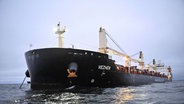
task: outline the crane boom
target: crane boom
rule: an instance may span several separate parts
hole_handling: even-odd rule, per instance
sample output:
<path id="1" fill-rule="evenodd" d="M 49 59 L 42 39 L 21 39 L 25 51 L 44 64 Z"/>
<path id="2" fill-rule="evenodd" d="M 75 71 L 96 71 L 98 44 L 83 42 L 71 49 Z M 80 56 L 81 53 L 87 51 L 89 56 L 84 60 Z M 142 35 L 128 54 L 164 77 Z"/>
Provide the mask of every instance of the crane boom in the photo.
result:
<path id="1" fill-rule="evenodd" d="M 139 60 L 132 58 L 128 55 L 127 55 L 123 49 L 116 43 L 114 39 L 112 39 L 112 37 L 108 34 L 107 33 L 104 28 L 101 27 L 99 33 L 99 52 L 104 53 L 112 54 L 117 55 L 123 57 L 124 57 L 125 61 L 125 65 L 126 67 L 130 67 L 131 66 L 131 62 L 139 63 L 140 69 L 143 69 L 144 64 L 142 51 L 140 51 L 140 53 Z M 107 40 L 106 35 L 116 44 L 119 49 L 120 47 L 120 50 L 124 52 L 124 54 L 116 50 L 109 47 L 107 47 Z"/>
<path id="2" fill-rule="evenodd" d="M 107 53 L 117 55 L 123 57 L 124 57 L 125 61 L 125 66 L 131 66 L 131 62 L 139 63 L 139 64 L 142 68 L 144 66 L 143 57 L 139 57 L 139 60 L 137 59 L 132 58 L 126 54 L 124 54 L 120 52 L 109 47 L 106 47 L 106 49 Z M 142 54 L 141 50 L 140 52 L 140 56 Z"/>
<path id="3" fill-rule="evenodd" d="M 125 61 L 125 65 L 126 67 L 130 67 L 131 66 L 131 62 L 139 63 L 140 69 L 142 69 L 144 65 L 143 59 L 143 55 L 141 50 L 140 53 L 139 60 L 132 58 L 127 54 L 125 52 L 115 41 L 116 40 L 112 39 L 112 37 L 108 34 L 107 33 L 104 28 L 101 27 L 99 33 L 99 52 L 104 53 L 112 54 L 117 55 L 123 57 L 124 57 Z M 107 39 L 106 35 L 107 36 L 116 44 L 118 48 L 120 48 L 121 51 L 125 53 L 122 53 L 116 50 L 109 47 L 107 47 Z"/>

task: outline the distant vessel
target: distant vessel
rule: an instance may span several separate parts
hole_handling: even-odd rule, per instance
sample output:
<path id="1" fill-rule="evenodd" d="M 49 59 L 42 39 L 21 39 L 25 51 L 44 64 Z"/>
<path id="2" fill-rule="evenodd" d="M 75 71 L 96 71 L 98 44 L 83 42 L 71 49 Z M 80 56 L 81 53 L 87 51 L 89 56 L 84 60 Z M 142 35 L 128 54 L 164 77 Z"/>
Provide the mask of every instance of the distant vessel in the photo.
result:
<path id="1" fill-rule="evenodd" d="M 95 52 L 93 51 L 70 48 L 63 48 L 63 34 L 66 30 L 60 28 L 60 22 L 57 26 L 57 29 L 56 33 L 59 37 L 59 48 L 48 48 L 36 49 L 30 50 L 25 53 L 25 56 L 28 68 L 26 72 L 26 76 L 30 78 L 31 89 L 54 89 L 67 88 L 72 86 L 97 87 L 111 87 L 122 86 L 137 85 L 148 84 L 158 82 L 165 82 L 172 81 L 172 74 L 170 66 L 166 66 L 162 64 L 158 63 L 153 59 L 153 64 L 144 66 L 143 55 L 142 51 L 140 51 L 138 60 L 132 58 L 128 55 L 117 51 L 107 46 L 107 40 L 106 36 L 113 40 L 118 47 L 119 47 L 113 39 L 106 32 L 104 28 L 100 28 L 99 33 L 99 52 Z M 120 65 L 115 63 L 115 61 L 111 59 L 110 54 L 114 54 L 119 56 L 125 59 L 125 65 Z M 135 62 L 139 64 L 139 68 L 136 66 L 131 66 L 131 62 Z M 158 69 L 167 70 L 167 73 L 163 72 L 158 72 Z"/>

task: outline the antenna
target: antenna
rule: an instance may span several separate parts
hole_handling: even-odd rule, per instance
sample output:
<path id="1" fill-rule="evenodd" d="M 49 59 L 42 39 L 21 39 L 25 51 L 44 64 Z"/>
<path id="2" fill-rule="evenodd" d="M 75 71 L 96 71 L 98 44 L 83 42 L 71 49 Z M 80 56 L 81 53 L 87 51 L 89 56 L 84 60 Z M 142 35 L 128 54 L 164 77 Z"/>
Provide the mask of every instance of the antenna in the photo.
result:
<path id="1" fill-rule="evenodd" d="M 66 27 L 64 26 L 65 27 L 60 27 L 60 21 L 57 25 L 56 29 L 55 34 L 58 34 L 58 45 L 60 48 L 64 48 L 64 37 L 63 33 L 66 31 Z"/>

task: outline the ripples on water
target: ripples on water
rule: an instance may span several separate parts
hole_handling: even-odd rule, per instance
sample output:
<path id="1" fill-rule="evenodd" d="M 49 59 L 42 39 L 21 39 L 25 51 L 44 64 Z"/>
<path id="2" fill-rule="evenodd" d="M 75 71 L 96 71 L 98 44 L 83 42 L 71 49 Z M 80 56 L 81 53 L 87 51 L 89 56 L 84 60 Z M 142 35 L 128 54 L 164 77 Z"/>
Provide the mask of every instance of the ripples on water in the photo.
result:
<path id="1" fill-rule="evenodd" d="M 39 103 L 44 104 L 61 104 L 59 103 L 66 104 L 74 104 L 84 104 L 88 103 L 93 104 L 97 103 L 112 104 L 122 104 L 126 103 L 131 104 L 158 104 L 156 103 L 166 104 L 170 103 L 177 104 L 183 104 L 184 102 L 184 81 L 172 81 L 174 82 L 162 83 L 155 83 L 150 85 L 134 86 L 125 87 L 107 88 L 77 88 L 75 87 L 71 89 L 48 91 L 50 90 L 44 91 L 46 90 L 30 90 L 30 89 L 29 85 L 25 84 L 23 85 L 22 89 L 19 89 L 20 84 L 1 84 L 0 87 L 0 104 L 12 103 L 23 104 L 31 103 L 35 104 Z"/>

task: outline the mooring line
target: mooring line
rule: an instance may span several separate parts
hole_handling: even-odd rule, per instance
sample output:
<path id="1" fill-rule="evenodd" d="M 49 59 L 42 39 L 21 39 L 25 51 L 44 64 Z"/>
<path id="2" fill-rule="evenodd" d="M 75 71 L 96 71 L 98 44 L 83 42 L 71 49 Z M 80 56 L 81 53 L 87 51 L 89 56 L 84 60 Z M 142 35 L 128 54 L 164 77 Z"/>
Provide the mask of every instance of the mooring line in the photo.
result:
<path id="1" fill-rule="evenodd" d="M 23 80 L 23 81 L 20 86 L 19 88 L 20 90 L 26 78 L 26 75 L 24 79 Z"/>

